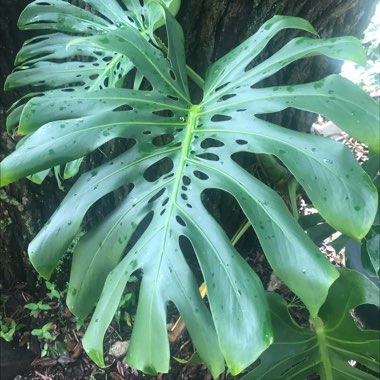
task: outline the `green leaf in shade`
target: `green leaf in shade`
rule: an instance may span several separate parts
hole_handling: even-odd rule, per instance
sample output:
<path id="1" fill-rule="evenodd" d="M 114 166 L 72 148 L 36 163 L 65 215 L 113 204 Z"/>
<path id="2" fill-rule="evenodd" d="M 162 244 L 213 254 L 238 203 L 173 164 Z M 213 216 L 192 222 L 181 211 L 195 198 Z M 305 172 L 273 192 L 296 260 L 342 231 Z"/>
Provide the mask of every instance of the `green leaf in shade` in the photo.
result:
<path id="1" fill-rule="evenodd" d="M 310 319 L 311 325 L 310 329 L 299 326 L 290 316 L 286 302 L 277 293 L 268 295 L 274 330 L 274 343 L 260 358 L 260 363 L 255 369 L 241 379 L 245 380 L 288 379 L 304 379 L 312 375 L 318 375 L 323 379 L 329 380 L 344 379 L 374 379 L 378 377 L 369 372 L 363 371 L 352 365 L 352 361 L 368 368 L 374 373 L 379 373 L 379 332 L 372 330 L 363 330 L 357 326 L 351 314 L 352 309 L 362 304 L 374 304 L 378 306 L 380 296 L 378 287 L 359 273 L 352 270 L 340 268 L 340 277 L 330 288 L 329 295 L 318 316 Z"/>

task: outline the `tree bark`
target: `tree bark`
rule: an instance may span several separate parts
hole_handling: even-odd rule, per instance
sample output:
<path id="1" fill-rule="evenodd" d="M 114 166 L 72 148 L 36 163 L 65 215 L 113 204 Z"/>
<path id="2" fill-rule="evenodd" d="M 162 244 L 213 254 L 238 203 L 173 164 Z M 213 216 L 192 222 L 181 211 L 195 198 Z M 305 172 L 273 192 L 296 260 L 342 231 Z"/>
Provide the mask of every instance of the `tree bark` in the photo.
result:
<path id="1" fill-rule="evenodd" d="M 310 21 L 322 37 L 327 37 L 347 35 L 361 36 L 375 10 L 376 0 L 290 0 L 286 1 L 266 0 L 183 0 L 178 18 L 184 29 L 188 62 L 199 74 L 204 75 L 208 65 L 226 53 L 256 31 L 264 21 L 276 14 L 297 16 L 305 18 Z M 24 179 L 0 190 L 0 284 L 8 287 L 19 281 L 32 281 L 33 275 L 26 257 L 28 243 L 35 235 L 55 209 L 65 193 L 57 189 L 54 179 L 48 179 L 42 186 L 38 186 Z M 12 70 L 13 62 L 23 40 L 32 34 L 18 31 L 16 27 L 18 15 L 29 1 L 25 0 L 2 0 L 0 7 L 1 49 L 0 70 L 2 83 Z M 304 60 L 283 70 L 266 83 L 271 85 L 297 83 L 317 80 L 328 74 L 339 71 L 340 64 L 324 58 L 314 58 L 308 60 Z M 18 91 L 2 95 L 1 100 L 0 119 L 1 125 L 0 156 L 1 160 L 14 149 L 14 143 L 5 133 L 5 111 L 19 96 Z M 310 126 L 311 116 L 291 110 L 274 116 L 273 121 L 284 126 L 305 131 Z M 297 33 L 293 32 L 279 33 L 262 57 L 264 59 L 282 46 Z"/>

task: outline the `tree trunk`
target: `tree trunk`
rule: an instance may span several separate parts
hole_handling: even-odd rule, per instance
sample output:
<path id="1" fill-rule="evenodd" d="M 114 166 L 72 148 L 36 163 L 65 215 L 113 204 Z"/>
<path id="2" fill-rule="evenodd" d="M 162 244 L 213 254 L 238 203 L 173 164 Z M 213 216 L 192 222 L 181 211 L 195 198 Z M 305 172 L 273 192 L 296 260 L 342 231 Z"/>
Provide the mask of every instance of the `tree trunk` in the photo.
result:
<path id="1" fill-rule="evenodd" d="M 322 37 L 349 35 L 361 36 L 375 10 L 376 0 L 290 0 L 286 1 L 266 0 L 183 0 L 178 18 L 184 29 L 188 62 L 199 74 L 204 75 L 208 65 L 220 57 L 255 32 L 263 22 L 276 14 L 297 16 L 305 18 L 310 21 Z M 48 179 L 42 186 L 38 186 L 24 179 L 0 190 L 0 251 L 0 285 L 11 286 L 18 281 L 31 281 L 33 275 L 26 257 L 28 243 L 35 235 L 57 206 L 65 193 L 57 189 L 54 179 Z M 2 83 L 11 71 L 15 56 L 21 46 L 21 42 L 32 34 L 18 31 L 16 25 L 19 13 L 30 0 L 2 0 L 0 7 L 1 51 L 0 65 Z M 339 71 L 340 64 L 324 58 L 314 58 L 309 60 L 304 60 L 283 70 L 266 83 L 271 85 L 306 82 L 317 80 L 328 74 Z M 0 120 L 2 125 L 0 147 L 0 155 L 1 159 L 14 149 L 14 143 L 5 133 L 5 110 L 20 96 L 16 91 L 2 96 L 1 101 Z M 311 116 L 291 110 L 284 113 L 274 115 L 273 121 L 284 126 L 305 131 L 311 124 Z M 284 45 L 296 32 L 279 33 L 262 58 L 263 59 Z"/>

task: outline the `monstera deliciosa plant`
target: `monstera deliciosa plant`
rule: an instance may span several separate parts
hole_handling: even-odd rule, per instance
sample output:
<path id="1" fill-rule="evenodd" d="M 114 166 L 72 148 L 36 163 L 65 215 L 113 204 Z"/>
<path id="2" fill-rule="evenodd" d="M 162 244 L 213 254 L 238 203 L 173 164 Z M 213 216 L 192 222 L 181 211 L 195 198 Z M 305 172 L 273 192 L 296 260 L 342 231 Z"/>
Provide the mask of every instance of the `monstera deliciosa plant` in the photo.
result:
<path id="1" fill-rule="evenodd" d="M 80 175 L 57 210 L 29 245 L 30 261 L 44 278 L 49 278 L 62 257 L 75 240 L 67 303 L 74 314 L 83 319 L 96 308 L 83 340 L 86 351 L 97 364 L 103 365 L 103 337 L 115 313 L 129 277 L 138 270 L 142 273 L 137 312 L 127 359 L 129 365 L 150 374 L 168 371 L 170 353 L 166 325 L 166 304 L 172 300 L 181 314 L 200 357 L 216 377 L 227 366 L 232 374 L 238 374 L 258 358 L 273 342 L 272 324 L 279 315 L 288 324 L 282 304 L 274 296 L 268 299 L 258 276 L 234 248 L 224 231 L 206 209 L 201 196 L 208 189 L 221 189 L 234 197 L 252 225 L 273 271 L 305 304 L 312 320 L 324 321 L 319 312 L 340 272 L 328 262 L 298 224 L 279 195 L 237 163 L 236 153 L 245 152 L 275 156 L 293 174 L 326 222 L 349 237 L 359 240 L 365 236 L 373 223 L 377 206 L 377 193 L 370 179 L 345 147 L 333 141 L 288 130 L 264 120 L 260 115 L 281 111 L 290 107 L 322 114 L 379 153 L 378 107 L 372 99 L 345 78 L 333 75 L 319 81 L 300 85 L 259 88 L 255 85 L 298 59 L 320 54 L 337 59 L 365 64 L 365 54 L 359 41 L 350 37 L 319 39 L 308 21 L 295 17 L 277 16 L 269 20 L 251 37 L 209 67 L 204 80 L 186 66 L 182 29 L 173 16 L 179 8 L 179 0 L 154 1 L 124 0 L 83 0 L 83 9 L 61 0 L 38 0 L 28 5 L 20 17 L 19 24 L 22 29 L 46 29 L 56 31 L 25 42 L 16 59 L 17 69 L 6 79 L 6 90 L 26 86 L 36 88 L 13 106 L 6 125 L 10 134 L 23 136 L 14 152 L 1 162 L 1 186 L 25 177 L 41 183 L 51 169 L 63 166 L 66 179 L 77 174 L 82 159 L 116 137 L 127 139 L 129 144 L 125 152 L 86 173 Z M 123 201 L 93 228 L 83 233 L 81 224 L 88 210 L 106 195 L 126 185 L 130 190 Z M 266 60 L 253 67 L 252 62 L 278 32 L 289 28 L 310 32 L 314 36 L 295 38 Z M 184 239 L 190 243 L 195 252 L 207 289 L 208 306 L 202 299 L 195 278 L 184 257 Z M 189 92 L 188 76 L 203 88 L 203 99 L 195 105 Z M 167 46 L 154 33 L 162 25 L 167 31 Z M 295 338 L 313 336 L 293 327 Z"/>

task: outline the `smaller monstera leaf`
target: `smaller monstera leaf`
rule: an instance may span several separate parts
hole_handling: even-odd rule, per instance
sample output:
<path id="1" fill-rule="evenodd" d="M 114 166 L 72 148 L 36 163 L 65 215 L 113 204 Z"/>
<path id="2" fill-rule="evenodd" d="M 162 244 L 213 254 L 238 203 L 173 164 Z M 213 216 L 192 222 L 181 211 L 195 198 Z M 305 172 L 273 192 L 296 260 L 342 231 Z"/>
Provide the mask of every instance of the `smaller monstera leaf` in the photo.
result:
<path id="1" fill-rule="evenodd" d="M 24 30 L 53 30 L 58 32 L 32 38 L 26 42 L 17 55 L 15 63 L 17 67 L 13 73 L 9 75 L 5 83 L 5 90 L 28 86 L 34 86 L 38 92 L 52 91 L 52 96 L 57 97 L 64 95 L 68 92 L 86 92 L 106 88 L 112 88 L 121 86 L 124 78 L 135 66 L 125 55 L 93 45 L 88 42 L 72 44 L 82 35 L 101 36 L 111 30 L 115 31 L 128 24 L 148 37 L 154 37 L 153 31 L 165 22 L 162 10 L 158 13 L 159 4 L 154 0 L 142 3 L 134 0 L 127 0 L 123 1 L 124 6 L 115 0 L 109 0 L 106 5 L 103 0 L 83 0 L 86 5 L 86 10 L 62 0 L 52 0 L 44 1 L 36 0 L 27 6 L 19 18 L 18 26 Z M 8 132 L 22 134 L 26 133 L 18 128 L 18 123 L 26 101 L 14 105 L 14 109 L 7 122 Z M 180 0 L 164 0 L 163 2 L 173 12 L 178 12 Z M 148 13 L 151 17 L 145 17 Z"/>
<path id="2" fill-rule="evenodd" d="M 311 320 L 311 330 L 300 326 L 290 316 L 286 302 L 278 295 L 273 293 L 268 295 L 274 331 L 274 343 L 260 358 L 259 366 L 241 379 L 243 380 L 258 380 L 275 379 L 302 380 L 312 375 L 318 375 L 327 380 L 366 379 L 377 379 L 375 375 L 365 372 L 350 364 L 351 360 L 360 364 L 375 372 L 379 372 L 379 332 L 372 330 L 363 330 L 355 324 L 352 314 L 352 310 L 359 305 L 367 303 L 378 305 L 379 299 L 379 288 L 361 274 L 353 270 L 341 268 L 339 278 L 331 287 L 326 302 L 321 309 L 319 316 Z"/>

